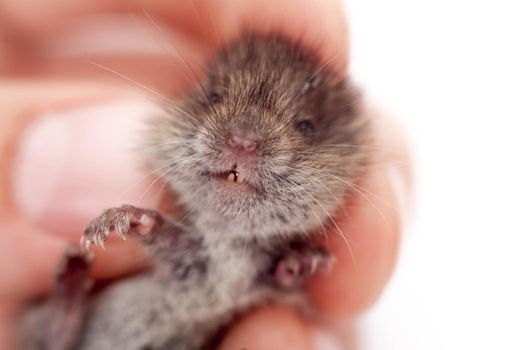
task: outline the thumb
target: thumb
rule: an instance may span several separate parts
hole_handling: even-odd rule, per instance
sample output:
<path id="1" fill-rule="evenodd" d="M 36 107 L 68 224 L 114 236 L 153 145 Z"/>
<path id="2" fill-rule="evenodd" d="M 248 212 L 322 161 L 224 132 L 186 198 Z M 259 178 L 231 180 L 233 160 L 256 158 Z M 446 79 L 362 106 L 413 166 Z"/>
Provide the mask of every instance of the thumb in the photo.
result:
<path id="1" fill-rule="evenodd" d="M 142 122 L 155 111 L 154 105 L 141 98 L 125 95 L 84 97 L 83 102 L 64 96 L 57 102 L 50 104 L 39 104 L 37 108 L 25 108 L 33 110 L 30 120 L 13 142 L 14 149 L 7 181 L 10 183 L 12 205 L 21 217 L 34 223 L 50 232 L 78 237 L 78 233 L 88 221 L 99 213 L 105 207 L 118 205 L 124 202 L 145 206 L 152 206 L 154 201 L 153 191 L 146 191 L 148 178 L 141 179 L 140 162 L 134 149 L 139 139 Z"/>
<path id="2" fill-rule="evenodd" d="M 30 84 L 19 82 L 7 82 L 0 86 L 0 155 L 0 218 L 3 223 L 0 233 L 1 261 L 2 288 L 9 294 L 17 293 L 21 295 L 32 294 L 47 289 L 53 274 L 53 268 L 60 256 L 66 240 L 77 242 L 85 225 L 106 207 L 128 203 L 148 207 L 154 206 L 157 190 L 149 186 L 152 180 L 144 177 L 139 168 L 134 149 L 142 121 L 155 111 L 155 106 L 132 90 L 101 84 L 35 82 Z M 93 272 L 98 277 L 116 277 L 144 265 L 143 253 L 133 243 L 115 244 L 113 248 L 98 253 Z M 14 278 L 30 284 L 12 283 Z"/>

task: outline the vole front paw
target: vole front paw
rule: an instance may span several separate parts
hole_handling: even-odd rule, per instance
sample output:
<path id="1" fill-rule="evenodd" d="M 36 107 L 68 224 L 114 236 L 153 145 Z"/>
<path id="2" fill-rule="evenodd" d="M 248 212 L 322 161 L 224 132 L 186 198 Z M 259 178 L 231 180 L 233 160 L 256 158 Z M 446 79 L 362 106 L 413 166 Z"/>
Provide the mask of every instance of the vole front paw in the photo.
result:
<path id="1" fill-rule="evenodd" d="M 279 260 L 273 273 L 274 281 L 278 287 L 286 289 L 294 289 L 303 286 L 309 277 L 318 273 L 327 273 L 330 269 L 334 260 L 329 251 L 322 247 L 303 246 L 305 247 L 293 249 Z"/>
<path id="2" fill-rule="evenodd" d="M 91 222 L 84 231 L 81 241 L 81 245 L 88 251 L 92 244 L 96 244 L 100 247 L 104 248 L 104 242 L 108 239 L 111 232 L 117 233 L 121 238 L 125 240 L 128 234 L 136 234 L 140 236 L 147 236 L 151 234 L 159 216 L 153 211 L 139 208 L 129 205 L 124 205 L 117 208 L 111 208 L 106 210 L 98 217 Z"/>

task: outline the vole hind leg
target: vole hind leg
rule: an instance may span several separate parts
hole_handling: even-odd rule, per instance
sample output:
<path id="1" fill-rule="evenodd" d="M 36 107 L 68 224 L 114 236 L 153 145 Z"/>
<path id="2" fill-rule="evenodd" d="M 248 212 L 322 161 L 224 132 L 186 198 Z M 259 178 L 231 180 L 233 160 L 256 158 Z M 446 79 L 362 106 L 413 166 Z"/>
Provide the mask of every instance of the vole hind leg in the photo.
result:
<path id="1" fill-rule="evenodd" d="M 326 248 L 322 247 L 313 246 L 306 243 L 293 243 L 288 250 L 277 259 L 272 272 L 273 282 L 279 288 L 286 290 L 292 290 L 301 288 L 310 276 L 319 273 L 327 273 L 330 269 L 334 259 L 330 253 Z"/>
<path id="2" fill-rule="evenodd" d="M 89 272 L 93 258 L 92 254 L 84 251 L 79 246 L 68 246 L 65 253 L 64 259 L 59 265 L 56 278 L 56 283 L 51 298 L 47 323 L 48 331 L 44 333 L 43 342 L 44 349 L 52 350 L 70 350 L 75 348 L 84 323 L 88 295 L 92 285 L 92 281 L 89 276 Z"/>

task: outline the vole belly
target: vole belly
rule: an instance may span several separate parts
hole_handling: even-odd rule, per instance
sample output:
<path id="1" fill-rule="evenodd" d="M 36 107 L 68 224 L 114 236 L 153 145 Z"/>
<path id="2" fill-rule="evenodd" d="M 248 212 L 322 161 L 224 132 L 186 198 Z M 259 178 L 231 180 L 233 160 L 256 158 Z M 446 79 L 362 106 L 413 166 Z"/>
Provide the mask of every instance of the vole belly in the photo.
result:
<path id="1" fill-rule="evenodd" d="M 153 271 L 118 283 L 99 294 L 92 300 L 84 334 L 80 342 L 79 349 L 83 350 L 148 349 L 198 349 L 206 340 L 202 336 L 214 332 L 238 311 L 242 310 L 258 302 L 265 297 L 265 288 L 256 287 L 260 268 L 256 267 L 253 249 L 242 247 L 233 250 L 231 242 L 221 241 L 209 246 L 203 245 L 200 251 L 192 253 L 193 257 L 183 262 L 189 266 L 163 266 L 161 270 Z"/>

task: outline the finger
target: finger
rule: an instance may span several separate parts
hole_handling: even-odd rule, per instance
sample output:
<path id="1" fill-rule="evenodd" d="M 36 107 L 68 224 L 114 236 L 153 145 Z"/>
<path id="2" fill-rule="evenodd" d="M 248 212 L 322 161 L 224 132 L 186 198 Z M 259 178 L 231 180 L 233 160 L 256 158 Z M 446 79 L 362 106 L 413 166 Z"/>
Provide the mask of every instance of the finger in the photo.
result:
<path id="1" fill-rule="evenodd" d="M 43 231 L 39 228 L 26 222 L 3 222 L 0 232 L 0 287 L 0 349 L 14 349 L 15 320 L 18 313 L 28 299 L 38 296 L 50 289 L 54 279 L 58 262 L 62 259 L 66 241 Z M 128 253 L 121 250 L 113 253 L 119 254 L 119 259 L 112 259 L 107 255 L 100 256 L 97 254 L 97 261 L 106 266 L 104 269 L 97 269 L 97 263 L 94 268 L 95 273 L 100 272 L 98 277 L 107 278 L 118 276 L 130 271 L 131 266 L 139 266 L 129 258 L 135 253 L 128 248 Z"/>
<path id="2" fill-rule="evenodd" d="M 17 272 L 15 277 L 29 281 L 38 290 L 45 290 L 49 285 L 40 281 L 52 281 L 53 268 L 66 241 L 78 242 L 85 225 L 105 208 L 128 203 L 146 207 L 155 207 L 159 188 L 149 185 L 154 181 L 140 171 L 140 161 L 134 158 L 133 148 L 140 136 L 141 121 L 150 116 L 155 110 L 152 104 L 136 93 L 123 88 L 95 85 L 42 83 L 29 85 L 6 82 L 1 104 L 3 110 L 1 146 L 0 188 L 5 195 L 0 196 L 0 212 L 4 225 L 1 236 L 9 236 L 10 252 L 31 251 L 37 249 L 41 252 L 30 255 L 34 259 L 20 262 L 26 270 Z M 114 277 L 137 269 L 146 264 L 145 257 L 133 242 L 110 241 L 107 252 L 98 252 L 93 272 L 98 277 Z M 22 283 L 7 283 L 6 288 L 1 290 L 23 294 L 16 286 L 30 293 L 35 291 Z M 46 255 L 43 242 L 48 242 L 44 235 L 54 235 L 55 249 L 49 248 L 51 253 L 60 250 L 59 254 Z M 2 275 L 11 271 L 9 262 L 14 263 L 16 259 L 9 259 L 6 264 L 1 264 Z M 38 271 L 39 279 L 32 278 L 31 271 Z"/>
<path id="3" fill-rule="evenodd" d="M 364 180 L 356 187 L 352 197 L 336 216 L 337 228 L 333 228 L 328 236 L 328 246 L 337 259 L 333 270 L 328 276 L 316 276 L 308 286 L 308 290 L 318 308 L 327 313 L 340 316 L 359 313 L 370 306 L 376 301 L 392 273 L 397 255 L 403 214 L 408 194 L 409 172 L 405 141 L 392 123 L 377 113 L 369 111 L 375 127 L 375 146 L 379 153 Z"/>
<path id="4" fill-rule="evenodd" d="M 19 302 L 30 296 L 34 296 L 41 291 L 46 290 L 52 285 L 54 270 L 59 258 L 63 253 L 66 242 L 58 237 L 54 237 L 25 222 L 4 222 L 0 234 L 0 276 L 0 300 L 4 301 L 8 300 Z"/>
<path id="5" fill-rule="evenodd" d="M 299 39 L 307 44 L 317 48 L 323 62 L 330 62 L 330 66 L 345 72 L 349 49 L 349 43 L 346 22 L 341 2 L 337 0 L 319 1 L 306 1 L 300 0 L 284 1 L 274 0 L 262 2 L 237 0 L 230 2 L 233 6 L 225 6 L 225 3 L 208 0 L 208 5 L 214 18 L 219 38 L 223 41 L 228 41 L 238 36 L 240 32 L 248 30 L 250 32 L 273 32 L 282 33 L 293 38 Z"/>
<path id="6" fill-rule="evenodd" d="M 13 319 L 16 317 L 17 307 L 11 303 L 0 303 L 0 349 L 16 349 L 15 344 L 14 334 L 16 333 L 15 326 Z"/>
<path id="7" fill-rule="evenodd" d="M 0 103 L 2 115 L 0 119 L 0 194 L 0 213 L 12 214 L 12 166 L 20 148 L 19 140 L 29 124 L 37 119 L 39 115 L 49 111 L 66 109 L 76 105 L 81 105 L 113 98 L 135 98 L 138 94 L 131 89 L 127 89 L 117 86 L 85 83 L 85 84 L 62 82 L 50 82 L 35 80 L 31 83 L 23 81 L 2 79 L 0 83 Z"/>
<path id="8" fill-rule="evenodd" d="M 140 139 L 140 132 L 144 121 L 159 110 L 152 104 L 130 93 L 125 97 L 102 98 L 84 103 L 71 101 L 66 94 L 55 105 L 48 103 L 38 105 L 38 111 L 32 110 L 32 103 L 18 100 L 6 101 L 6 110 L 16 110 L 13 104 L 30 105 L 25 107 L 32 115 L 26 118 L 30 121 L 22 133 L 12 142 L 13 155 L 5 168 L 6 187 L 11 190 L 10 196 L 15 202 L 21 216 L 29 218 L 49 231 L 71 235 L 79 231 L 88 218 L 96 216 L 101 208 L 118 204 L 122 201 L 149 204 L 155 201 L 157 193 L 145 190 L 151 179 L 145 178 L 140 170 L 141 160 L 132 149 Z M 25 96 L 29 97 L 36 92 L 28 89 Z M 90 101 L 88 95 L 83 95 L 84 100 Z M 36 90 L 46 89 L 37 85 Z M 11 116 L 15 121 L 17 116 Z"/>
<path id="9" fill-rule="evenodd" d="M 304 350 L 313 350 L 313 343 L 310 335 L 310 331 L 305 323 L 297 317 L 295 313 L 289 309 L 281 306 L 276 306 L 259 309 L 248 315 L 235 324 L 226 336 L 218 350 L 236 350 L 240 349 L 261 350 L 271 349 Z"/>
<path id="10" fill-rule="evenodd" d="M 200 63 L 216 44 L 230 41 L 246 31 L 261 33 L 273 32 L 299 39 L 318 50 L 322 61 L 344 72 L 348 55 L 348 40 L 345 20 L 340 1 L 334 0 L 305 2 L 301 0 L 283 1 L 273 0 L 264 2 L 236 0 L 232 1 L 188 0 L 174 2 L 141 0 L 132 2 L 75 0 L 61 6 L 62 1 L 52 8 L 57 10 L 38 12 L 38 16 L 33 10 L 41 0 L 23 2 L 8 0 L 4 3 L 4 17 L 9 17 L 7 23 L 15 23 L 13 27 L 27 34 L 21 37 L 16 31 L 7 35 L 14 38 L 5 45 L 15 51 L 37 46 L 39 51 L 23 52 L 25 56 L 42 53 L 36 64 L 49 73 L 66 72 L 73 66 L 78 73 L 77 66 L 82 63 L 80 57 L 90 57 L 89 48 L 96 47 L 97 54 L 112 55 L 114 59 L 119 57 L 114 48 L 136 47 L 139 41 L 146 47 L 166 46 L 177 49 L 180 41 L 191 42 L 202 56 L 186 58 L 187 61 Z M 165 41 L 158 27 L 169 28 L 176 32 L 184 34 L 190 41 L 172 37 Z M 58 64 L 61 54 L 67 56 L 73 51 L 77 50 L 76 65 L 73 60 L 66 64 Z M 26 60 L 22 66 L 15 61 L 11 63 L 23 71 L 29 72 L 28 67 L 35 69 L 35 60 Z M 97 17 L 89 16 L 100 12 L 113 13 L 112 17 Z M 26 45 L 19 45 L 24 40 L 31 41 Z M 143 69 L 143 65 L 135 65 L 136 70 Z M 132 41 L 121 39 L 133 37 Z M 68 28 L 67 32 L 62 31 L 64 27 Z M 123 61 L 118 64 L 127 65 Z"/>
<path id="11" fill-rule="evenodd" d="M 0 300 L 9 300 L 15 304 L 23 302 L 29 298 L 37 296 L 49 290 L 53 283 L 58 263 L 63 257 L 64 251 L 68 242 L 60 237 L 45 231 L 39 227 L 27 222 L 20 221 L 3 223 L 0 233 L 0 277 Z M 94 278 L 101 279 L 115 278 L 139 269 L 146 265 L 146 260 L 138 246 L 131 242 L 124 245 L 115 245 L 102 252 L 97 251 L 95 262 L 91 273 Z"/>

